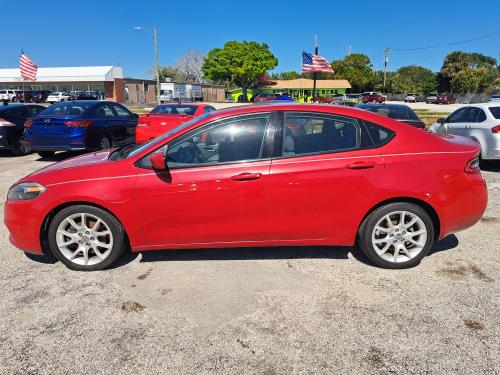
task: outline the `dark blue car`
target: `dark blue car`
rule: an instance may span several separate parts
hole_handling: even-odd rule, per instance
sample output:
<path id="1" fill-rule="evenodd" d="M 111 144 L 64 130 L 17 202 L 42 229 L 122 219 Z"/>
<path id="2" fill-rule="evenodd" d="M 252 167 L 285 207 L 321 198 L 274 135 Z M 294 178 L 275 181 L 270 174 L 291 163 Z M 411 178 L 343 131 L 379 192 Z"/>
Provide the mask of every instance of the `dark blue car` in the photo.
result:
<path id="1" fill-rule="evenodd" d="M 114 102 L 84 100 L 86 101 L 70 101 L 54 104 L 33 117 L 25 123 L 24 142 L 30 145 L 33 150 L 43 157 L 52 157 L 56 151 L 67 151 L 98 150 L 130 144 L 135 142 L 135 131 L 138 119 L 137 115 L 129 111 L 126 107 Z"/>

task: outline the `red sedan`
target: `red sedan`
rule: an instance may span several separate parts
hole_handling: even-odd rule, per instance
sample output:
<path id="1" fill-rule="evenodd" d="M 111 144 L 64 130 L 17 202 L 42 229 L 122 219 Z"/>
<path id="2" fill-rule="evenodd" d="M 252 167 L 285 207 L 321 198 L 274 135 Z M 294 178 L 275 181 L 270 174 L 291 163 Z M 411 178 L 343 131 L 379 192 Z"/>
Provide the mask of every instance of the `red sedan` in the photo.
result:
<path id="1" fill-rule="evenodd" d="M 192 103 L 188 104 L 177 104 L 164 104 L 156 106 L 149 114 L 141 115 L 139 118 L 136 130 L 136 143 L 144 143 L 163 134 L 188 121 L 207 112 L 215 110 L 215 107 L 205 104 Z"/>
<path id="2" fill-rule="evenodd" d="M 69 268 L 79 270 L 101 270 L 116 261 L 128 246 L 135 252 L 147 250 L 228 247 L 328 245 L 353 246 L 356 242 L 374 264 L 388 268 L 403 268 L 417 265 L 430 250 L 436 240 L 473 225 L 480 219 L 487 205 L 487 190 L 479 169 L 478 155 L 480 151 L 478 143 L 463 137 L 427 133 L 406 124 L 372 113 L 354 108 L 323 105 L 276 104 L 239 107 L 204 114 L 145 144 L 87 154 L 49 166 L 22 179 L 9 190 L 4 215 L 12 244 L 25 251 L 40 254 L 50 251 Z"/>

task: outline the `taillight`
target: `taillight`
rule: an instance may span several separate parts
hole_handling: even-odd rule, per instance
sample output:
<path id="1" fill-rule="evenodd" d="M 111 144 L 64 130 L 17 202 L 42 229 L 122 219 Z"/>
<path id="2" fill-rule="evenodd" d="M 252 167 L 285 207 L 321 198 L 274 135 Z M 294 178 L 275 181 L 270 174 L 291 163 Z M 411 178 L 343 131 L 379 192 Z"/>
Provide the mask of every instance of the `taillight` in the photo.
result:
<path id="1" fill-rule="evenodd" d="M 10 126 L 16 126 L 16 125 L 2 118 L 0 118 L 0 125 L 1 127 Z"/>
<path id="2" fill-rule="evenodd" d="M 85 128 L 89 127 L 92 123 L 92 121 L 90 120 L 78 120 L 76 121 L 67 121 L 64 123 L 66 126 L 73 127 L 81 127 Z"/>
<path id="3" fill-rule="evenodd" d="M 500 133 L 500 125 L 498 125 L 496 126 L 491 129 L 492 133 Z"/>
<path id="4" fill-rule="evenodd" d="M 466 164 L 464 171 L 467 173 L 479 173 L 480 171 L 480 164 L 479 157 L 475 157 L 474 159 L 468 161 Z"/>
<path id="5" fill-rule="evenodd" d="M 32 121 L 28 120 L 24 122 L 24 127 L 27 128 L 31 127 L 33 123 Z"/>

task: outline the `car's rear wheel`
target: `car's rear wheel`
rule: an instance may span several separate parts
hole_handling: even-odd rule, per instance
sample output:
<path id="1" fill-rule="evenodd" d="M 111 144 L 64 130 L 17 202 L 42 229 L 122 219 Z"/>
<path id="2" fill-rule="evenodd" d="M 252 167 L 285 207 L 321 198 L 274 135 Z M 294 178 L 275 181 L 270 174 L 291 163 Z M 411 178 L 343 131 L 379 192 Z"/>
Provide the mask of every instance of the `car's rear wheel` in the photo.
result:
<path id="1" fill-rule="evenodd" d="M 38 155 L 43 158 L 52 158 L 55 154 L 55 152 L 53 151 L 37 151 Z"/>
<path id="2" fill-rule="evenodd" d="M 368 215 L 361 226 L 358 233 L 358 242 L 362 251 L 376 265 L 383 268 L 399 269 L 412 267 L 419 264 L 422 258 L 428 254 L 434 242 L 434 225 L 428 213 L 420 206 L 405 202 L 386 204 L 378 208 Z"/>
<path id="3" fill-rule="evenodd" d="M 125 249 L 125 234 L 123 226 L 115 217 L 108 212 L 96 207 L 84 205 L 75 205 L 63 209 L 56 215 L 49 226 L 48 241 L 53 254 L 70 269 L 82 271 L 92 271 L 104 269 L 109 266 L 119 258 Z"/>
<path id="4" fill-rule="evenodd" d="M 12 151 L 16 156 L 24 156 L 30 154 L 32 151 L 30 144 L 25 143 L 20 140 L 22 139 L 16 139 L 14 142 L 13 146 Z"/>

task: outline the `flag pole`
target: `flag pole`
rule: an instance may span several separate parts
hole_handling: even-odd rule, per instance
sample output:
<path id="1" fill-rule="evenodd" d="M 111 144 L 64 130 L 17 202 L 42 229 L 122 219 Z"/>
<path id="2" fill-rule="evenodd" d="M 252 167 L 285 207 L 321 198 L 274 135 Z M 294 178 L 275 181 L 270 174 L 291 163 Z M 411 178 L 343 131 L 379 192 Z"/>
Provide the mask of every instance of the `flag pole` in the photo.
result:
<path id="1" fill-rule="evenodd" d="M 313 96 L 312 94 L 313 99 L 313 101 L 316 96 L 316 86 L 317 74 L 315 71 L 313 74 Z M 315 45 L 314 54 L 317 55 L 318 55 L 318 47 L 317 38 L 317 34 L 315 34 L 314 41 L 314 47 Z"/>

